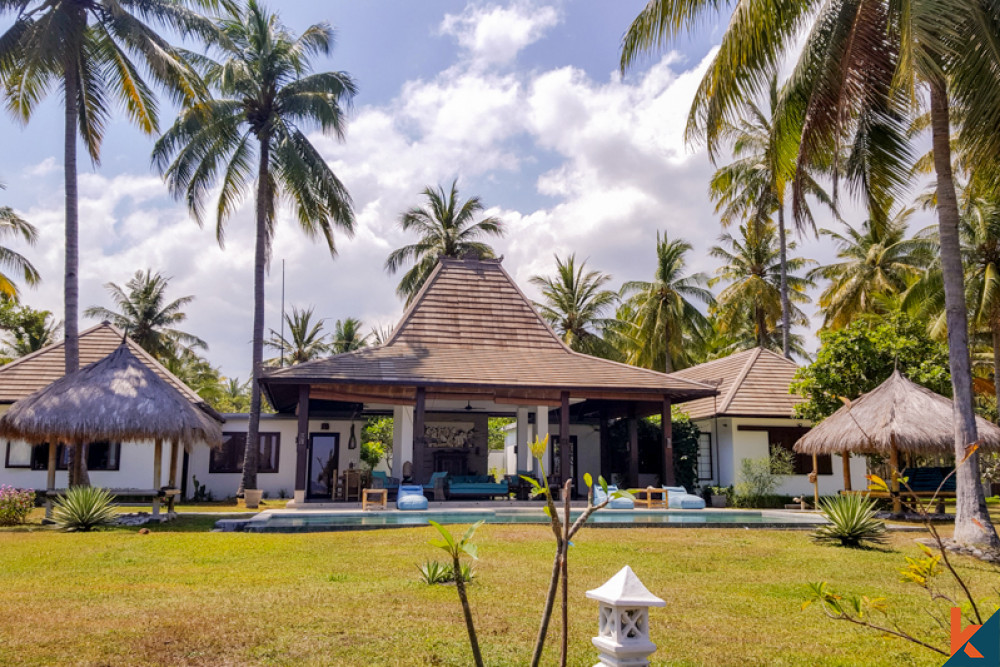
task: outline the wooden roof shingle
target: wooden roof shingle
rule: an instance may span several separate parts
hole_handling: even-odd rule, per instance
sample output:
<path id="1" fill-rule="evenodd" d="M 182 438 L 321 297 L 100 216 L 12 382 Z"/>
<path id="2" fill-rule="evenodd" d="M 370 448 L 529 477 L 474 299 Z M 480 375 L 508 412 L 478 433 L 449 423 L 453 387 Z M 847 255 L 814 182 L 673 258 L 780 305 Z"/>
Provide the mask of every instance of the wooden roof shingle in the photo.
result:
<path id="1" fill-rule="evenodd" d="M 789 388 L 798 367 L 795 363 L 774 352 L 761 348 L 754 348 L 676 372 L 675 376 L 717 386 L 720 395 L 691 401 L 683 408 L 694 420 L 718 416 L 769 417 L 795 417 L 795 406 L 804 401 L 803 397 L 789 393 Z"/>
<path id="2" fill-rule="evenodd" d="M 65 348 L 63 340 L 17 359 L 6 365 L 0 367 L 0 405 L 13 403 L 51 384 L 65 375 Z M 103 359 L 117 350 L 123 339 L 123 332 L 108 322 L 103 322 L 84 331 L 79 334 L 79 363 L 81 368 Z M 203 401 L 201 397 L 131 339 L 127 339 L 129 349 L 141 362 L 193 404 L 200 408 L 218 421 L 223 421 L 221 417 Z"/>
<path id="3" fill-rule="evenodd" d="M 555 389 L 581 392 L 612 392 L 658 394 L 680 401 L 714 394 L 714 389 L 696 381 L 580 354 L 568 348 L 545 322 L 497 260 L 442 259 L 385 344 L 281 369 L 266 371 L 263 384 L 271 396 L 271 385 L 342 383 L 438 387 L 450 386 Z"/>

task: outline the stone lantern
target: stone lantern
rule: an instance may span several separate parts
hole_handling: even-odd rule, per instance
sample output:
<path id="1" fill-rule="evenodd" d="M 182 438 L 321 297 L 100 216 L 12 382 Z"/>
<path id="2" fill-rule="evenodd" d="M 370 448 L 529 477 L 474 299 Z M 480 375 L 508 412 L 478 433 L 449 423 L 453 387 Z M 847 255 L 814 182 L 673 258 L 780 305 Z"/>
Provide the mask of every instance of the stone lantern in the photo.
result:
<path id="1" fill-rule="evenodd" d="M 636 667 L 649 665 L 648 657 L 657 650 L 649 635 L 649 607 L 664 607 L 666 602 L 649 592 L 629 566 L 626 566 L 603 585 L 596 589 L 586 592 L 586 597 L 599 601 L 599 635 L 591 640 L 600 653 L 600 662 L 594 667 Z"/>

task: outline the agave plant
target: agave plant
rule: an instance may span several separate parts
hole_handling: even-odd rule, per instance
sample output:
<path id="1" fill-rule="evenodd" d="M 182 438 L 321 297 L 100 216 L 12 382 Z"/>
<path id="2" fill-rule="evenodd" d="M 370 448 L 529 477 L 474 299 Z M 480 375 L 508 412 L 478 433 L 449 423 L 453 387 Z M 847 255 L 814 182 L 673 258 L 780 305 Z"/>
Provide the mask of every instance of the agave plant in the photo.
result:
<path id="1" fill-rule="evenodd" d="M 56 500 L 54 504 L 53 517 L 54 522 L 60 529 L 71 532 L 84 532 L 117 524 L 117 516 L 113 506 L 113 496 L 105 489 L 97 487 L 90 487 L 78 486 L 70 488 L 64 496 Z"/>
<path id="2" fill-rule="evenodd" d="M 818 527 L 811 535 L 816 542 L 833 543 L 849 547 L 861 547 L 864 543 L 881 544 L 887 540 L 885 523 L 875 517 L 876 509 L 875 502 L 866 495 L 848 494 L 821 500 L 819 506 L 821 513 L 830 523 Z"/>
<path id="3" fill-rule="evenodd" d="M 429 585 L 440 584 L 448 582 L 452 580 L 453 574 L 451 565 L 441 563 L 437 561 L 427 561 L 422 565 L 418 565 L 418 569 L 420 573 L 422 581 Z"/>

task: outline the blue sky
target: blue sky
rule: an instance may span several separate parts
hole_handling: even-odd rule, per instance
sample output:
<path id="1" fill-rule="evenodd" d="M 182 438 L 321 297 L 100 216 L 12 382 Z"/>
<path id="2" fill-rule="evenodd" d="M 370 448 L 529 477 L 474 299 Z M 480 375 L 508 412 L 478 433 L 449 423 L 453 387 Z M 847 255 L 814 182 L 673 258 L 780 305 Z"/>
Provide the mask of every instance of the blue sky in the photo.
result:
<path id="1" fill-rule="evenodd" d="M 712 272 L 716 265 L 705 253 L 721 233 L 706 192 L 712 168 L 704 153 L 684 146 L 682 131 L 690 100 L 721 27 L 711 20 L 622 79 L 615 73 L 620 37 L 644 3 L 640 0 L 517 0 L 513 2 L 285 1 L 270 3 L 295 32 L 317 21 L 329 21 L 338 30 L 338 46 L 330 59 L 316 62 L 316 68 L 348 71 L 360 84 L 345 144 L 317 135 L 313 139 L 354 196 L 359 227 L 354 238 L 338 237 L 338 258 L 307 241 L 286 214 L 280 218 L 268 291 L 267 326 L 279 328 L 280 259 L 287 265 L 287 304 L 315 307 L 331 328 L 335 319 L 356 315 L 369 325 L 394 323 L 403 310 L 393 291 L 397 280 L 381 268 L 388 251 L 408 241 L 394 225 L 401 211 L 420 202 L 420 189 L 457 178 L 463 195 L 476 194 L 510 226 L 507 238 L 495 244 L 508 270 L 530 294 L 529 276 L 552 271 L 553 255 L 575 253 L 619 282 L 650 277 L 656 231 L 692 241 L 691 270 Z M 229 376 L 247 377 L 250 357 L 252 257 L 252 212 L 247 205 L 230 222 L 226 249 L 216 246 L 212 229 L 199 229 L 148 166 L 152 141 L 119 119 L 109 128 L 100 169 L 81 163 L 81 306 L 110 305 L 101 284 L 126 281 L 134 271 L 148 267 L 173 277 L 173 295 L 196 295 L 185 328 L 209 341 L 209 358 Z M 53 96 L 27 128 L 0 115 L 4 152 L 0 180 L 9 186 L 0 197 L 41 228 L 40 244 L 25 251 L 43 273 L 43 285 L 24 294 L 29 304 L 61 313 L 62 216 L 61 123 L 58 96 Z M 830 249 L 806 239 L 802 251 L 818 260 L 830 257 Z M 162 125 L 170 123 L 172 110 L 164 106 Z"/>

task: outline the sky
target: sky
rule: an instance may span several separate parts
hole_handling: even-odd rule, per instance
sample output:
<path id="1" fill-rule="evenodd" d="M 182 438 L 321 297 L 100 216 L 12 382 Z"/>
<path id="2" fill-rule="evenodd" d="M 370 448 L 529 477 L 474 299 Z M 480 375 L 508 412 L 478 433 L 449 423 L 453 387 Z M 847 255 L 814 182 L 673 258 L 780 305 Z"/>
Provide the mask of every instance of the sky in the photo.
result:
<path id="1" fill-rule="evenodd" d="M 690 271 L 714 272 L 718 263 L 707 255 L 722 231 L 707 192 L 713 167 L 702 149 L 684 144 L 683 129 L 693 94 L 725 26 L 725 16 L 709 21 L 622 77 L 617 72 L 620 39 L 644 0 L 517 0 L 506 2 L 367 0 L 272 0 L 270 6 L 295 33 L 323 20 L 336 28 L 337 47 L 329 58 L 316 59 L 315 70 L 346 70 L 359 83 L 344 143 L 315 132 L 310 137 L 350 191 L 358 220 L 354 237 L 337 234 L 337 256 L 305 237 L 287 210 L 279 215 L 267 290 L 266 327 L 279 329 L 283 259 L 286 307 L 313 307 L 331 330 L 335 320 L 358 316 L 368 327 L 393 325 L 404 309 L 394 291 L 399 277 L 386 274 L 382 265 L 391 250 L 415 240 L 397 228 L 401 211 L 422 203 L 421 190 L 457 179 L 461 196 L 480 195 L 490 215 L 502 217 L 509 231 L 504 239 L 491 241 L 505 267 L 531 298 L 539 296 L 528 278 L 554 272 L 554 256 L 575 255 L 614 277 L 612 285 L 653 277 L 656 232 L 691 242 Z M 195 296 L 183 328 L 208 342 L 207 358 L 227 376 L 248 377 L 251 351 L 253 228 L 252 201 L 247 201 L 227 225 L 226 246 L 220 249 L 211 226 L 200 228 L 149 165 L 154 138 L 143 135 L 119 115 L 108 129 L 100 166 L 89 165 L 80 149 L 81 308 L 112 305 L 103 284 L 126 282 L 136 271 L 149 268 L 171 277 L 170 297 Z M 0 204 L 11 206 L 40 229 L 34 248 L 12 241 L 42 272 L 42 284 L 24 291 L 23 301 L 61 316 L 63 251 L 62 124 L 59 95 L 53 94 L 27 126 L 0 114 L 2 147 Z M 800 240 L 799 253 L 825 263 L 835 255 L 828 241 L 808 236 Z M 864 217 L 848 204 L 840 211 L 847 221 L 858 225 Z M 169 124 L 175 111 L 162 101 L 161 128 Z M 819 319 L 814 317 L 807 344 L 814 349 Z M 819 226 L 838 226 L 830 214 L 818 213 Z M 97 323 L 83 319 L 81 329 Z"/>

